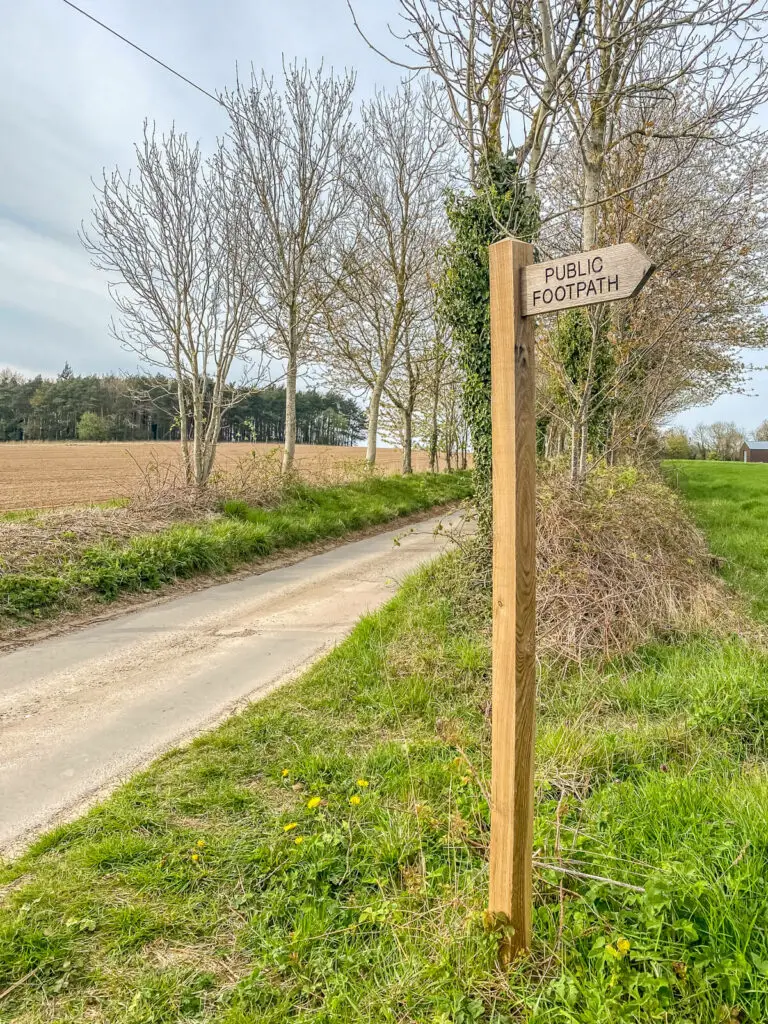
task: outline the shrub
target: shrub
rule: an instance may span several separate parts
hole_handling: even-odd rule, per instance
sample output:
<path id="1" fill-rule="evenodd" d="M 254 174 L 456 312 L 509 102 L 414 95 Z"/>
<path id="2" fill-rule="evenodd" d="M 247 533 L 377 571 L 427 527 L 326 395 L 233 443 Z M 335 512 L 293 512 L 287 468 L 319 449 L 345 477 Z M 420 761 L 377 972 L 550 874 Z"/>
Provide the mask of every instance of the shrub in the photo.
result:
<path id="1" fill-rule="evenodd" d="M 78 421 L 76 431 L 78 439 L 82 441 L 107 441 L 109 434 L 109 429 L 107 421 L 95 413 L 91 412 L 84 412 Z"/>
<path id="2" fill-rule="evenodd" d="M 653 475 L 630 468 L 594 469 L 582 487 L 569 486 L 562 472 L 540 471 L 537 486 L 537 647 L 539 655 L 555 662 L 581 662 L 593 656 L 609 656 L 624 653 L 668 630 L 708 629 L 715 623 L 731 628 L 736 622 L 725 587 L 711 572 L 711 560 L 704 537 L 689 518 L 676 494 Z M 482 561 L 472 557 L 473 588 L 490 614 L 490 576 L 476 572 Z"/>
<path id="3" fill-rule="evenodd" d="M 484 164 L 475 192 L 468 195 L 452 192 L 448 196 L 446 213 L 454 238 L 441 254 L 443 267 L 438 286 L 439 313 L 450 327 L 459 348 L 464 377 L 463 392 L 463 411 L 470 430 L 474 460 L 475 492 L 480 534 L 490 538 L 492 519 L 491 490 L 491 458 L 490 291 L 488 245 L 510 235 L 527 240 L 534 239 L 538 225 L 538 208 L 529 195 L 514 159 L 501 156 Z"/>

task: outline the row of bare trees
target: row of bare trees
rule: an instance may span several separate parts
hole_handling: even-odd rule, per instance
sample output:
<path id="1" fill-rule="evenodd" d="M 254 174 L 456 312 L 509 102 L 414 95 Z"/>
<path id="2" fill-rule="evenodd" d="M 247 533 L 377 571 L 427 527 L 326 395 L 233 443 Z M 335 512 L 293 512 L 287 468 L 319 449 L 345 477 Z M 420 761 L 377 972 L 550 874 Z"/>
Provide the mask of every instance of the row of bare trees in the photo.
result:
<path id="1" fill-rule="evenodd" d="M 570 455 L 571 477 L 581 480 L 594 460 L 612 461 L 644 447 L 665 417 L 738 385 L 746 372 L 742 351 L 765 343 L 762 304 L 768 290 L 768 156 L 757 113 L 768 92 L 765 51 L 768 0 L 398 0 L 403 23 L 395 36 L 407 59 L 388 57 L 386 40 L 368 42 L 409 73 L 400 88 L 354 107 L 355 76 L 288 64 L 279 83 L 255 72 L 221 95 L 230 129 L 209 157 L 175 129 L 163 136 L 147 125 L 133 174 L 108 173 L 98 189 L 92 224 L 83 237 L 96 265 L 108 272 L 119 314 L 114 333 L 146 363 L 173 372 L 180 415 L 194 426 L 183 456 L 189 481 L 204 484 L 211 469 L 229 377 L 257 387 L 279 367 L 286 385 L 286 472 L 294 462 L 296 382 L 308 368 L 320 366 L 333 383 L 366 398 L 369 412 L 367 460 L 373 464 L 381 434 L 403 445 L 405 473 L 414 439 L 428 448 L 435 467 L 441 450 L 455 463 L 469 447 L 460 398 L 462 378 L 456 344 L 437 313 L 435 290 L 446 233 L 445 190 L 463 180 L 471 193 L 497 159 L 512 152 L 539 224 L 537 242 L 542 256 L 630 241 L 643 245 L 658 268 L 649 287 L 633 300 L 539 323 L 539 405 L 546 452 Z"/>
<path id="2" fill-rule="evenodd" d="M 540 403 L 550 449 L 570 453 L 572 478 L 581 479 L 588 470 L 588 452 L 610 461 L 647 443 L 663 418 L 739 385 L 745 373 L 742 350 L 765 344 L 765 328 L 761 309 L 768 287 L 766 273 L 767 137 L 757 115 L 768 94 L 765 44 L 768 15 L 766 0 L 399 0 L 400 23 L 390 40 L 366 40 L 383 56 L 416 72 L 429 72 L 442 91 L 448 125 L 465 153 L 469 180 L 474 184 L 497 154 L 512 151 L 540 212 L 539 249 L 545 257 L 631 240 L 645 246 L 658 268 L 650 285 L 636 300 L 539 325 Z"/>
<path id="3" fill-rule="evenodd" d="M 433 116 L 434 96 L 430 86 L 407 83 L 393 93 L 379 93 L 353 117 L 354 76 L 286 65 L 281 83 L 255 73 L 221 96 L 231 124 L 227 135 L 208 159 L 175 128 L 163 136 L 147 124 L 132 175 L 106 174 L 97 193 L 92 224 L 82 235 L 95 264 L 108 273 L 119 316 L 112 326 L 117 337 L 147 365 L 173 372 L 180 418 L 192 424 L 192 441 L 182 440 L 187 481 L 203 486 L 212 469 L 222 413 L 233 392 L 224 386 L 233 374 L 255 389 L 280 371 L 286 388 L 284 472 L 294 461 L 296 380 L 311 365 L 321 364 L 332 383 L 367 394 L 369 402 L 367 462 L 375 463 L 380 411 L 386 409 L 391 434 L 393 410 L 397 415 L 396 438 L 403 446 L 403 472 L 410 472 L 414 416 L 431 401 L 429 444 L 434 467 L 440 447 L 455 457 L 468 446 L 461 430 L 455 361 L 436 320 L 433 290 L 438 249 L 445 237 L 443 194 L 455 171 L 455 149 L 446 126 Z M 450 393 L 454 396 L 450 412 L 442 411 Z"/>

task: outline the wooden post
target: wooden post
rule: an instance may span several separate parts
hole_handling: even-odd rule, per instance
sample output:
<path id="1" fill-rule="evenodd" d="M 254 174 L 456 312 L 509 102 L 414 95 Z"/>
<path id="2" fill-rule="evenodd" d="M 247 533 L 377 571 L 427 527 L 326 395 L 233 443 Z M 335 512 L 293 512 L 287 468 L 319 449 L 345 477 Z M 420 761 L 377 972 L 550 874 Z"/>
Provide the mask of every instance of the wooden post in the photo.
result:
<path id="1" fill-rule="evenodd" d="M 493 489 L 492 771 L 489 912 L 499 921 L 512 926 L 502 946 L 503 961 L 528 948 L 531 940 L 535 705 L 535 568 L 536 552 L 535 497 L 536 454 L 534 316 L 522 317 L 523 268 L 533 263 L 533 245 L 508 238 L 490 246 L 491 388 Z"/>

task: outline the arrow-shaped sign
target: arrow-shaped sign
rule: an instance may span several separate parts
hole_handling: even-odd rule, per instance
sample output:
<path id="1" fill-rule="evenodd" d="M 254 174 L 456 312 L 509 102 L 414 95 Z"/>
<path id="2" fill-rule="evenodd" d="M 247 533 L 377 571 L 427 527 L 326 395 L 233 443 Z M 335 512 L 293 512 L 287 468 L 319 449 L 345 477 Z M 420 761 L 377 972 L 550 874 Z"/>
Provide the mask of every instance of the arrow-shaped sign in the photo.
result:
<path id="1" fill-rule="evenodd" d="M 641 289 L 653 271 L 654 266 L 643 251 L 633 244 L 626 243 L 575 254 L 543 263 L 528 265 L 522 269 L 521 315 L 525 317 L 575 307 L 630 298 Z"/>

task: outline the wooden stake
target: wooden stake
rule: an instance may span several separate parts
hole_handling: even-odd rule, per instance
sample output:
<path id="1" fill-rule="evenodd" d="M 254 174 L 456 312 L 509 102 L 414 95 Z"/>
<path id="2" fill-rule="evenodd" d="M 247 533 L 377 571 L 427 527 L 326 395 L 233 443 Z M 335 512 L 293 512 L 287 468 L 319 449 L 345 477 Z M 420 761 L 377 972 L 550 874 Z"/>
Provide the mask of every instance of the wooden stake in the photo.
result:
<path id="1" fill-rule="evenodd" d="M 523 268 L 533 263 L 533 245 L 509 238 L 490 246 L 491 386 L 493 487 L 493 546 L 492 765 L 489 911 L 495 919 L 511 926 L 501 949 L 504 961 L 529 948 L 531 936 L 533 828 L 533 785 L 535 714 L 535 564 L 536 556 L 535 495 L 536 454 L 534 317 L 522 318 Z"/>

